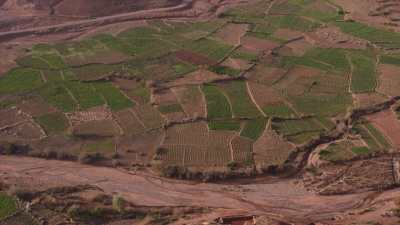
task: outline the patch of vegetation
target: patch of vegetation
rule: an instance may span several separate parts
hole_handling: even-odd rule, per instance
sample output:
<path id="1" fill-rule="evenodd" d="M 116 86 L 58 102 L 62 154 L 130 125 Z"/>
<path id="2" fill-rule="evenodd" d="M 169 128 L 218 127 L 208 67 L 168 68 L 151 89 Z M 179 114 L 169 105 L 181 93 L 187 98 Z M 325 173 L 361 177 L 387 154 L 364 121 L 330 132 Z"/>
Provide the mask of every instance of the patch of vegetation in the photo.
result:
<path id="1" fill-rule="evenodd" d="M 93 85 L 98 93 L 102 95 L 106 101 L 106 102 L 110 108 L 114 111 L 118 111 L 127 108 L 133 107 L 134 103 L 124 95 L 120 92 L 120 90 L 112 85 L 112 83 L 108 82 L 94 82 Z"/>
<path id="2" fill-rule="evenodd" d="M 104 139 L 94 142 L 87 143 L 82 147 L 81 151 L 86 153 L 89 154 L 96 154 L 96 153 L 100 154 L 104 156 L 107 155 L 111 155 L 115 153 L 115 144 L 113 140 L 111 139 Z"/>
<path id="3" fill-rule="evenodd" d="M 318 118 L 314 118 L 320 123 L 321 123 L 326 130 L 330 130 L 334 129 L 336 125 L 335 124 L 330 118 L 326 117 L 316 117 Z"/>
<path id="4" fill-rule="evenodd" d="M 61 74 L 61 71 L 55 70 L 42 70 L 41 72 L 45 78 L 47 82 L 58 82 L 63 81 L 63 78 Z"/>
<path id="5" fill-rule="evenodd" d="M 90 64 L 92 65 L 88 65 L 80 67 L 74 68 L 73 71 L 80 80 L 88 81 L 92 80 L 96 80 L 104 78 L 112 74 L 113 73 L 121 70 L 121 66 L 120 65 L 116 65 L 96 64 Z"/>
<path id="6" fill-rule="evenodd" d="M 72 81 L 68 82 L 65 82 L 65 86 L 73 95 L 78 102 L 79 106 L 80 106 L 80 110 L 85 110 L 92 107 L 103 105 L 105 104 L 105 102 L 100 94 L 97 93 L 91 83 L 84 83 L 77 81 Z"/>
<path id="7" fill-rule="evenodd" d="M 380 57 L 380 63 L 385 64 L 390 64 L 400 66 L 400 56 L 394 55 L 384 55 Z"/>
<path id="8" fill-rule="evenodd" d="M 176 74 L 178 76 L 187 74 L 196 70 L 198 68 L 195 65 L 187 63 L 181 62 L 180 63 L 173 65 L 173 69 Z"/>
<path id="9" fill-rule="evenodd" d="M 136 87 L 127 94 L 132 95 L 141 99 L 141 102 L 145 103 L 149 102 L 151 97 L 151 93 L 149 89 L 142 83 L 142 84 Z"/>
<path id="10" fill-rule="evenodd" d="M 371 150 L 367 147 L 353 147 L 351 150 L 354 154 L 359 155 L 367 155 L 371 153 Z"/>
<path id="11" fill-rule="evenodd" d="M 272 128 L 285 137 L 290 141 L 300 144 L 310 140 L 311 138 L 316 137 L 324 131 L 322 127 L 311 118 L 303 119 L 275 120 L 273 121 Z"/>
<path id="12" fill-rule="evenodd" d="M 254 118 L 261 116 L 261 114 L 257 108 L 253 103 L 251 99 L 248 94 L 247 89 L 246 82 L 244 81 L 231 81 L 233 82 L 225 83 L 221 86 L 223 90 L 228 96 L 232 105 L 233 113 L 235 117 L 239 117 Z"/>
<path id="13" fill-rule="evenodd" d="M 400 46 L 400 34 L 395 32 L 383 29 L 377 28 L 358 22 L 336 22 L 335 24 L 345 33 L 347 33 L 356 37 L 371 41 L 383 47 L 391 48 L 395 48 Z"/>
<path id="14" fill-rule="evenodd" d="M 350 59 L 353 66 L 353 70 L 351 86 L 352 91 L 356 93 L 370 92 L 374 91 L 377 84 L 375 71 L 376 71 L 375 65 L 375 61 L 372 59 L 363 55 L 359 54 L 350 54 Z"/>
<path id="15" fill-rule="evenodd" d="M 290 99 L 293 103 L 295 108 L 299 111 L 307 115 L 326 116 L 333 116 L 337 115 L 346 111 L 348 107 L 352 105 L 352 99 L 350 95 L 346 94 L 319 95 L 314 95 L 306 94 L 303 96 L 297 96 Z"/>
<path id="16" fill-rule="evenodd" d="M 244 51 L 239 49 L 232 53 L 231 57 L 234 58 L 250 61 L 257 61 L 259 56 L 257 54 L 250 52 Z"/>
<path id="17" fill-rule="evenodd" d="M 0 192 L 0 220 L 6 217 L 11 215 L 17 211 L 17 205 L 14 199 L 11 197 L 5 194 Z"/>
<path id="18" fill-rule="evenodd" d="M 366 142 L 370 150 L 375 152 L 384 151 L 390 148 L 390 144 L 386 141 L 385 137 L 369 123 L 360 123 L 353 127 L 353 131 L 358 134 L 361 135 L 362 139 Z"/>
<path id="19" fill-rule="evenodd" d="M 295 114 L 292 109 L 285 104 L 283 103 L 280 104 L 268 105 L 262 108 L 263 111 L 267 116 L 272 117 L 287 118 L 291 118 L 295 117 Z"/>
<path id="20" fill-rule="evenodd" d="M 270 23 L 279 28 L 284 28 L 306 32 L 312 31 L 320 26 L 320 24 L 315 22 L 311 20 L 304 19 L 304 18 L 293 15 L 288 15 L 284 16 L 274 16 L 267 19 L 271 22 Z"/>
<path id="21" fill-rule="evenodd" d="M 380 144 L 386 148 L 387 148 L 391 147 L 389 143 L 387 141 L 383 134 L 376 129 L 372 124 L 368 123 L 369 124 L 365 124 L 365 126 L 369 131 L 375 138 Z"/>
<path id="22" fill-rule="evenodd" d="M 216 120 L 208 122 L 208 126 L 210 130 L 218 130 L 235 131 L 239 131 L 240 129 L 240 123 L 239 121 L 231 120 Z"/>
<path id="23" fill-rule="evenodd" d="M 39 71 L 31 69 L 25 69 L 17 68 L 19 69 L 14 69 L 12 70 L 4 76 L 0 78 L 0 94 L 15 94 L 19 93 L 32 91 L 38 88 L 42 85 L 42 80 Z"/>
<path id="24" fill-rule="evenodd" d="M 206 56 L 210 58 L 218 61 L 222 59 L 232 50 L 232 46 L 216 40 L 205 38 L 206 39 L 201 39 L 197 41 L 193 41 L 185 43 L 184 47 L 192 51 Z"/>
<path id="25" fill-rule="evenodd" d="M 39 57 L 47 63 L 50 69 L 61 69 L 66 68 L 66 65 L 62 58 L 57 54 L 41 54 Z"/>
<path id="26" fill-rule="evenodd" d="M 48 135 L 59 134 L 63 133 L 67 128 L 68 126 L 68 122 L 64 114 L 60 113 L 56 112 L 58 113 L 53 113 L 44 115 L 36 118 L 35 119 L 41 127 L 45 130 Z"/>
<path id="27" fill-rule="evenodd" d="M 234 69 L 230 67 L 218 65 L 214 66 L 209 67 L 209 70 L 218 74 L 225 75 L 227 75 L 235 77 L 240 75 L 241 71 L 239 70 Z"/>
<path id="28" fill-rule="evenodd" d="M 335 162 L 340 161 L 344 161 L 352 159 L 355 155 L 356 154 L 351 151 L 354 147 L 352 143 L 348 141 L 344 141 L 344 142 L 335 143 L 331 144 L 325 149 L 320 152 L 320 158 L 324 160 Z"/>
<path id="29" fill-rule="evenodd" d="M 243 129 L 240 134 L 241 136 L 249 138 L 255 140 L 259 138 L 262 134 L 264 131 L 266 127 L 267 119 L 265 118 L 259 118 L 261 119 L 257 119 L 246 122 L 246 123 Z"/>
<path id="30" fill-rule="evenodd" d="M 217 87 L 210 85 L 205 85 L 201 88 L 205 96 L 207 103 L 207 112 L 208 118 L 212 119 L 225 118 L 231 118 L 232 116 L 231 108 L 227 98 L 224 95 Z"/>
<path id="31" fill-rule="evenodd" d="M 64 83 L 48 83 L 38 91 L 39 93 L 46 101 L 60 110 L 64 112 L 70 112 L 76 109 L 77 109 L 77 105 L 75 101 L 63 84 Z"/>

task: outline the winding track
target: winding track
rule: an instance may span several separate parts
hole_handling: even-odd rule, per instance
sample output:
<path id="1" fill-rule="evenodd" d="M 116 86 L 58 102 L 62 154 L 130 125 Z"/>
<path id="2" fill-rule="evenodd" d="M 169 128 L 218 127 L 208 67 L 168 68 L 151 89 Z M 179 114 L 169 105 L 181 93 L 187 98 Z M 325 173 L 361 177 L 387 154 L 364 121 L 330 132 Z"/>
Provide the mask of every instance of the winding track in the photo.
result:
<path id="1" fill-rule="evenodd" d="M 0 156 L 0 180 L 6 183 L 18 183 L 35 187 L 48 187 L 85 184 L 95 185 L 109 193 L 120 193 L 128 200 L 138 205 L 155 206 L 193 206 L 217 208 L 227 211 L 238 210 L 246 213 L 268 215 L 278 218 L 282 215 L 293 220 L 306 222 L 318 220 L 328 220 L 350 210 L 359 208 L 364 206 L 369 193 L 351 195 L 329 196 L 321 196 L 308 192 L 303 188 L 295 184 L 295 180 L 280 180 L 275 182 L 240 185 L 197 183 L 165 179 L 146 173 L 131 174 L 125 171 L 109 168 L 89 166 L 71 162 L 55 161 L 31 158 Z M 390 192 L 400 193 L 399 188 Z"/>

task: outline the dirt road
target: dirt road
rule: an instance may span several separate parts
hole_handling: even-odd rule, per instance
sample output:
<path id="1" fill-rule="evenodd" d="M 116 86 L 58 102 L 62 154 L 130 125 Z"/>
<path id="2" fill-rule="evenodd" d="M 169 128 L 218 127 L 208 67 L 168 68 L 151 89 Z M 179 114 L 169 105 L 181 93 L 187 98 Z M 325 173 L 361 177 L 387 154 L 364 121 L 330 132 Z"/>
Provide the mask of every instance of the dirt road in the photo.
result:
<path id="1" fill-rule="evenodd" d="M 240 210 L 254 214 L 262 214 L 288 218 L 299 221 L 328 220 L 349 210 L 363 207 L 369 193 L 353 195 L 329 196 L 321 196 L 308 192 L 293 180 L 283 180 L 271 183 L 243 185 L 230 185 L 202 183 L 198 184 L 187 182 L 160 178 L 146 173 L 130 174 L 125 171 L 120 171 L 115 169 L 83 165 L 71 162 L 53 161 L 38 159 L 0 156 L 0 179 L 7 183 L 19 183 L 29 187 L 51 187 L 68 185 L 87 184 L 96 185 L 108 193 L 120 193 L 127 199 L 138 205 L 155 206 L 196 206 L 218 208 L 226 211 L 233 210 Z M 397 194 L 400 190 L 394 190 Z"/>

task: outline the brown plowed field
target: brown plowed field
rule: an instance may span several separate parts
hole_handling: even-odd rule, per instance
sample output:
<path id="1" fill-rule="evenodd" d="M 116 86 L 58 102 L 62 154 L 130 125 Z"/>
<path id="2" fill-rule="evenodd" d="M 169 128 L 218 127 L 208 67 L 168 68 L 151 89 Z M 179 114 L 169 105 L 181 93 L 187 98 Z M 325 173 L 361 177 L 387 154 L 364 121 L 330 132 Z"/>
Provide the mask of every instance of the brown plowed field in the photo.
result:
<path id="1" fill-rule="evenodd" d="M 205 99 L 201 91 L 199 86 L 183 86 L 181 87 L 177 87 L 172 89 L 176 94 L 180 104 L 187 115 L 192 118 L 202 117 L 205 118 L 207 113 L 206 110 L 206 104 Z"/>
<path id="2" fill-rule="evenodd" d="M 245 50 L 255 52 L 257 53 L 269 51 L 279 46 L 280 45 L 276 43 L 271 41 L 257 38 L 256 37 L 246 36 L 241 39 L 242 45 Z"/>
<path id="3" fill-rule="evenodd" d="M 248 25 L 246 24 L 228 24 L 218 31 L 215 35 L 218 38 L 231 45 L 235 46 L 240 44 L 242 36 L 244 36 L 246 33 L 248 29 Z"/>
<path id="4" fill-rule="evenodd" d="M 381 93 L 391 96 L 396 96 L 400 95 L 400 88 L 399 90 L 400 84 L 400 77 L 399 75 L 400 67 L 398 66 L 384 64 L 380 64 L 378 69 L 379 73 L 380 83 L 379 81 L 378 91 Z"/>

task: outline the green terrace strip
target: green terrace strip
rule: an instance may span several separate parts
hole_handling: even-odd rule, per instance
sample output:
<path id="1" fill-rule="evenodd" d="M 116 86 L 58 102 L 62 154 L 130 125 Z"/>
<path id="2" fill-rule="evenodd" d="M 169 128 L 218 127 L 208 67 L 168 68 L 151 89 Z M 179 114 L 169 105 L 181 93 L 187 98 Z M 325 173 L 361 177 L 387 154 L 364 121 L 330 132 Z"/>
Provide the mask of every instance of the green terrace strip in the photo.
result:
<path id="1" fill-rule="evenodd" d="M 83 67 L 72 68 L 73 72 L 77 75 L 78 79 L 85 81 L 90 81 L 102 79 L 108 76 L 112 75 L 112 73 L 116 72 L 121 70 L 121 65 L 116 65 L 96 64 L 90 64 L 92 65 L 81 66 Z"/>
<path id="2" fill-rule="evenodd" d="M 5 218 L 11 215 L 17 211 L 17 205 L 14 199 L 11 197 L 5 194 L 0 192 L 0 220 Z"/>
<path id="3" fill-rule="evenodd" d="M 312 31 L 319 27 L 321 25 L 320 24 L 307 19 L 292 15 L 289 15 L 285 16 L 277 16 L 269 17 L 268 19 L 271 25 L 272 23 L 275 27 L 280 28 L 284 28 L 306 32 Z"/>
<path id="4" fill-rule="evenodd" d="M 372 59 L 366 56 L 359 54 L 353 54 L 355 53 L 349 55 L 353 67 L 351 83 L 351 90 L 356 93 L 370 92 L 374 91 L 377 84 L 375 70 L 376 72 L 375 64 L 375 60 Z"/>
<path id="5" fill-rule="evenodd" d="M 292 118 L 296 117 L 296 116 L 293 110 L 288 106 L 284 103 L 279 103 L 281 104 L 275 104 L 264 106 L 262 109 L 264 113 L 268 116 L 272 117 L 285 118 Z"/>
<path id="6" fill-rule="evenodd" d="M 359 155 L 367 155 L 371 153 L 371 150 L 367 147 L 354 147 L 351 149 L 354 154 Z"/>
<path id="7" fill-rule="evenodd" d="M 334 162 L 340 161 L 344 161 L 349 160 L 355 157 L 356 156 L 356 152 L 360 152 L 359 147 L 354 147 L 354 145 L 349 141 L 342 141 L 344 142 L 335 143 L 331 144 L 325 149 L 320 152 L 320 155 L 321 159 Z M 355 152 L 352 150 L 355 149 Z"/>
<path id="8" fill-rule="evenodd" d="M 196 53 L 204 55 L 214 60 L 218 61 L 224 58 L 233 48 L 234 47 L 222 42 L 212 39 L 204 38 L 206 39 L 201 39 L 197 41 L 191 41 L 185 44 L 184 47 L 191 50 Z"/>
<path id="9" fill-rule="evenodd" d="M 66 82 L 64 83 L 65 87 L 69 90 L 77 101 L 81 110 L 85 110 L 92 107 L 103 105 L 105 105 L 105 102 L 100 94 L 96 92 L 96 91 L 91 83 L 84 83 L 77 81 L 69 81 L 71 82 Z"/>
<path id="10" fill-rule="evenodd" d="M 169 105 L 160 105 L 158 108 L 158 110 L 162 113 L 167 113 L 165 114 L 170 113 L 179 112 L 183 112 L 183 110 L 180 104 L 173 104 Z"/>
<path id="11" fill-rule="evenodd" d="M 38 69 L 62 69 L 66 68 L 66 66 L 63 60 L 59 55 L 55 54 L 44 54 L 40 55 L 32 55 L 17 59 L 17 63 L 21 66 L 24 67 L 28 67 Z"/>
<path id="12" fill-rule="evenodd" d="M 210 130 L 220 130 L 235 131 L 239 131 L 241 127 L 240 128 L 240 123 L 239 121 L 231 120 L 218 120 L 216 121 L 212 121 L 208 122 L 208 126 Z"/>
<path id="13" fill-rule="evenodd" d="M 400 55 L 384 55 L 380 57 L 380 63 L 385 64 L 390 64 L 400 66 Z"/>
<path id="14" fill-rule="evenodd" d="M 350 70 L 350 66 L 348 61 L 346 57 L 346 51 L 339 49 L 327 49 L 315 48 L 306 52 L 304 56 L 300 57 L 296 57 L 292 56 L 283 57 L 283 62 L 282 60 L 281 66 L 288 68 L 294 65 L 302 65 L 322 70 L 341 73 L 346 72 Z"/>
<path id="15" fill-rule="evenodd" d="M 15 94 L 32 91 L 40 87 L 43 83 L 39 71 L 31 69 L 24 69 L 18 68 L 12 70 L 4 76 L 0 78 L 0 95 L 7 94 Z"/>
<path id="16" fill-rule="evenodd" d="M 215 65 L 217 66 L 213 66 L 209 67 L 209 70 L 218 74 L 223 75 L 227 75 L 235 77 L 239 76 L 241 72 L 240 70 L 235 69 L 225 66 Z"/>
<path id="17" fill-rule="evenodd" d="M 238 49 L 232 53 L 231 57 L 234 58 L 250 61 L 257 61 L 259 56 L 258 55 L 251 52 L 249 52 L 242 50 Z"/>
<path id="18" fill-rule="evenodd" d="M 63 80 L 62 74 L 61 73 L 63 72 L 56 70 L 40 70 L 41 74 L 43 75 L 45 80 L 48 82 L 58 82 Z"/>
<path id="19" fill-rule="evenodd" d="M 340 94 L 324 95 L 314 95 L 306 94 L 300 97 L 291 97 L 290 101 L 293 102 L 294 107 L 299 111 L 306 115 L 327 116 L 334 116 L 346 111 L 346 110 L 352 103 L 352 99 L 351 95 L 347 94 L 343 94 L 339 93 Z"/>
<path id="20" fill-rule="evenodd" d="M 395 48 L 400 47 L 400 34 L 398 33 L 383 29 L 381 29 L 369 26 L 362 23 L 356 22 L 336 22 L 335 25 L 339 27 L 343 32 L 354 36 L 360 38 L 373 42 L 380 46 L 388 48 Z"/>
<path id="21" fill-rule="evenodd" d="M 248 121 L 247 121 L 243 129 L 240 134 L 242 137 L 246 137 L 254 140 L 258 139 L 262 134 L 266 128 L 267 118 L 258 118 L 260 119 L 256 119 Z"/>
<path id="22" fill-rule="evenodd" d="M 319 137 L 317 136 L 326 130 L 322 127 L 312 118 L 308 118 L 304 119 L 276 120 L 273 121 L 272 128 L 285 137 L 290 141 L 297 144 L 301 144 L 311 140 L 312 138 Z"/>
<path id="23" fill-rule="evenodd" d="M 68 123 L 67 118 L 63 115 L 65 114 L 61 113 L 56 112 L 58 113 L 53 113 L 44 115 L 36 118 L 35 119 L 48 135 L 59 134 L 63 133 L 67 128 L 68 127 Z"/>
<path id="24" fill-rule="evenodd" d="M 209 85 L 205 85 L 201 88 L 205 96 L 207 103 L 207 114 L 209 119 L 231 118 L 232 118 L 232 114 L 230 105 L 227 98 L 225 96 L 216 86 Z"/>
<path id="25" fill-rule="evenodd" d="M 56 82 L 54 83 L 48 83 L 44 86 L 38 90 L 38 92 L 46 101 L 60 110 L 64 112 L 70 112 L 75 110 L 79 108 L 73 97 L 66 88 L 63 82 Z"/>
<path id="26" fill-rule="evenodd" d="M 107 82 L 94 82 L 93 85 L 97 91 L 97 93 L 100 93 L 104 98 L 110 108 L 114 111 L 118 111 L 127 108 L 133 107 L 134 103 L 124 95 L 120 92 L 120 90 L 113 86 L 111 83 Z"/>
<path id="27" fill-rule="evenodd" d="M 221 84 L 222 89 L 226 94 L 229 98 L 231 105 L 232 103 L 233 114 L 235 117 L 242 118 L 242 117 L 249 118 L 254 118 L 262 116 L 260 112 L 254 104 L 248 94 L 247 89 L 246 82 L 244 81 L 234 81 L 230 82 Z"/>
<path id="28" fill-rule="evenodd" d="M 362 139 L 365 141 L 369 148 L 373 151 L 385 151 L 389 149 L 390 145 L 386 140 L 383 135 L 370 124 L 366 123 L 367 124 L 357 124 L 353 129 L 356 133 L 361 135 Z"/>

